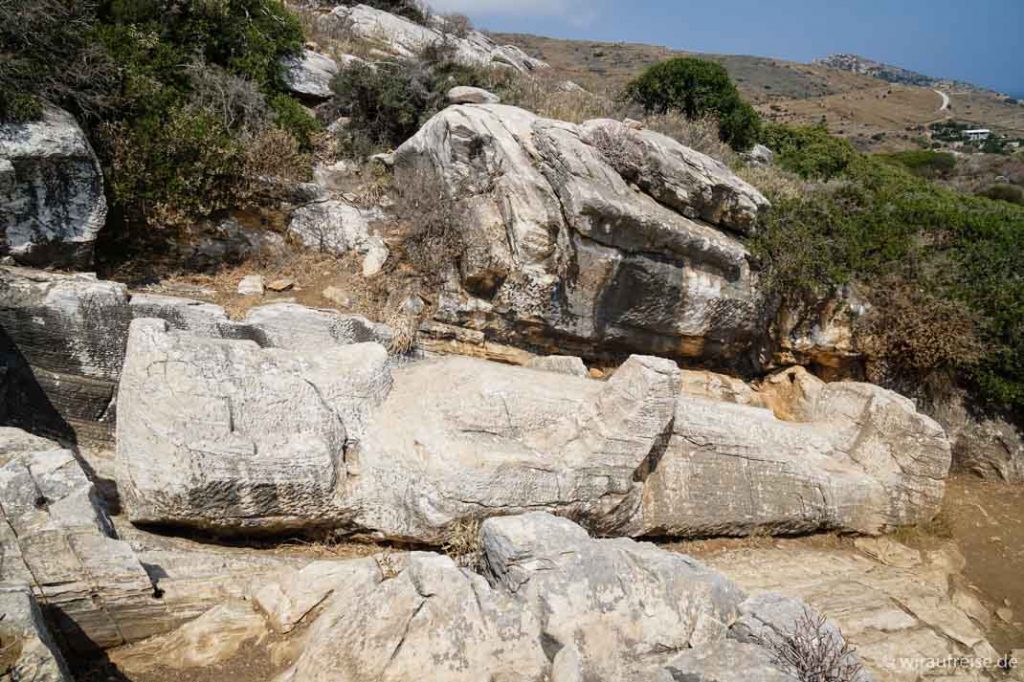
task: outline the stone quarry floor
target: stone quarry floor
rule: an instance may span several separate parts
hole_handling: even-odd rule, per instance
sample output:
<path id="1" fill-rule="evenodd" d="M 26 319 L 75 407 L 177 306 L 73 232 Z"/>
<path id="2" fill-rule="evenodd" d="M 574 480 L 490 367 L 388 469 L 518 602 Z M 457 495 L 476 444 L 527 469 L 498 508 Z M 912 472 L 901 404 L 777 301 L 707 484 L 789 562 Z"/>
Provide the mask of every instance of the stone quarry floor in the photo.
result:
<path id="1" fill-rule="evenodd" d="M 933 651 L 939 640 L 968 640 L 983 634 L 1001 655 L 1024 647 L 1024 487 L 955 477 L 949 481 L 943 511 L 938 520 L 926 527 L 898 533 L 891 538 L 871 539 L 823 535 L 783 539 L 763 537 L 669 543 L 665 548 L 691 554 L 729 575 L 749 591 L 772 590 L 793 593 L 837 620 L 865 659 L 875 670 L 891 666 L 894 659 L 918 651 Z M 127 676 L 105 661 L 79 662 L 75 678 L 83 682 L 255 682 L 270 682 L 286 666 L 273 660 L 274 640 L 248 645 L 230 661 L 201 670 L 158 670 Z M 314 558 L 354 558 L 375 550 L 371 546 L 342 544 L 337 546 L 301 545 L 261 549 L 226 548 L 224 552 L 259 551 Z M 950 615 L 949 596 L 958 594 L 952 586 L 961 586 L 982 605 L 984 625 L 965 620 L 962 612 L 976 613 L 964 602 L 956 603 L 960 610 Z M 916 675 L 882 674 L 879 679 L 912 680 Z M 173 544 L 189 541 L 166 539 Z"/>

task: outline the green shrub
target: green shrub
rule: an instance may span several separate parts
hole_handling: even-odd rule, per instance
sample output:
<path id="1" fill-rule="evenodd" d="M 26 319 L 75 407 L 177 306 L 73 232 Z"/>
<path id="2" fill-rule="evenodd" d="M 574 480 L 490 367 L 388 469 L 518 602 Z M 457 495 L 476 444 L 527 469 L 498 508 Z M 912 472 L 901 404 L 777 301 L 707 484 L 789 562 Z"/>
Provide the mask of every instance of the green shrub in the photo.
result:
<path id="1" fill-rule="evenodd" d="M 83 122 L 99 153 L 117 209 L 135 223 L 152 226 L 179 223 L 231 205 L 249 194 L 250 146 L 266 139 L 269 130 L 277 131 L 277 143 L 290 150 L 280 137 L 284 131 L 306 146 L 319 124 L 285 93 L 279 59 L 300 51 L 303 39 L 299 21 L 274 0 L 0 0 L 0 117 L 23 119 L 39 115 L 43 100 L 68 109 Z"/>
<path id="2" fill-rule="evenodd" d="M 268 101 L 268 106 L 272 115 L 273 120 L 278 127 L 292 134 L 304 149 L 309 149 L 311 145 L 311 137 L 322 129 L 320 122 L 310 114 L 302 104 L 287 94 L 277 94 Z"/>
<path id="3" fill-rule="evenodd" d="M 743 101 L 724 67 L 714 62 L 695 58 L 685 57 L 671 59 L 650 67 L 627 86 L 625 95 L 649 114 L 663 114 L 677 110 L 691 120 L 710 115 L 719 119 L 722 139 L 736 150 L 748 150 L 757 140 L 761 120 L 750 105 Z"/>
<path id="4" fill-rule="evenodd" d="M 761 132 L 761 142 L 776 152 L 776 161 L 781 167 L 806 179 L 822 179 L 827 180 L 842 174 L 858 154 L 847 140 L 830 135 L 826 128 L 820 126 L 792 127 L 771 123 L 765 125 Z"/>
<path id="5" fill-rule="evenodd" d="M 908 151 L 878 155 L 880 159 L 905 167 L 919 177 L 933 178 L 947 177 L 956 167 L 956 158 L 952 153 L 927 150 L 914 150 Z"/>
<path id="6" fill-rule="evenodd" d="M 341 71 L 332 84 L 339 107 L 335 114 L 347 116 L 350 120 L 346 133 L 349 152 L 357 156 L 364 156 L 378 150 L 395 148 L 413 136 L 428 119 L 447 105 L 446 94 L 453 87 L 463 85 L 481 87 L 492 90 L 501 95 L 517 88 L 516 77 L 506 70 L 467 66 L 454 61 L 451 47 L 439 44 L 434 46 L 419 60 L 395 60 L 378 62 L 373 66 L 359 63 Z"/>
<path id="7" fill-rule="evenodd" d="M 901 374 L 893 379 L 904 385 L 928 367 L 938 370 L 955 365 L 963 380 L 974 386 L 979 403 L 1003 409 L 1024 409 L 1024 279 L 1019 275 L 1024 269 L 1024 207 L 948 191 L 886 160 L 852 153 L 823 153 L 821 143 L 784 146 L 782 167 L 803 171 L 806 177 L 834 177 L 832 181 L 806 187 L 802 195 L 772 196 L 774 206 L 763 218 L 750 247 L 763 265 L 767 290 L 796 304 L 823 299 L 841 285 L 855 280 L 875 288 L 874 303 L 888 313 L 871 331 L 878 345 L 865 344 Z M 803 139 L 797 131 L 775 139 Z M 899 301 L 891 299 L 894 290 L 907 292 Z M 847 149 L 847 143 L 838 141 L 834 150 Z M 940 336 L 945 326 L 949 338 Z"/>
<path id="8" fill-rule="evenodd" d="M 991 186 L 980 192 L 980 195 L 994 200 L 1009 202 L 1020 205 L 1024 205 L 1024 188 L 1017 185 L 1006 183 L 1000 183 Z"/>
<path id="9" fill-rule="evenodd" d="M 118 74 L 117 68 L 94 38 L 93 31 L 97 20 L 96 3 L 89 0 L 70 2 L 59 0 L 5 0 L 0 3 L 0 120 L 32 120 L 41 117 L 43 100 L 69 108 L 79 115 L 94 118 L 108 112 L 114 104 Z"/>
<path id="10" fill-rule="evenodd" d="M 351 119 L 347 131 L 352 137 L 351 142 L 356 153 L 367 153 L 375 149 L 396 147 L 416 133 L 435 96 L 431 89 L 430 77 L 426 69 L 412 61 L 397 60 L 373 65 L 357 64 L 340 72 L 332 86 L 339 102 L 345 103 L 344 113 Z"/>

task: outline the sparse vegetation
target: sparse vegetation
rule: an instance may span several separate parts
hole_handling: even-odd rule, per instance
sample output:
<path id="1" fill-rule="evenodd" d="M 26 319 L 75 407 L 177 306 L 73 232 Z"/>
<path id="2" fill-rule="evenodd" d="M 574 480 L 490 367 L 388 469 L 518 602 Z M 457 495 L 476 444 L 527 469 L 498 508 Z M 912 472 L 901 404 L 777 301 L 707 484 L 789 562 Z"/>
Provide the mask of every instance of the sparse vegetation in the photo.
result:
<path id="1" fill-rule="evenodd" d="M 978 194 L 989 199 L 1008 202 L 1024 206 L 1024 187 L 1017 185 L 1006 183 L 998 183 L 988 187 Z"/>
<path id="2" fill-rule="evenodd" d="M 856 682 L 862 678 L 863 667 L 853 649 L 823 615 L 818 615 L 806 608 L 793 624 L 791 632 L 777 632 L 771 629 L 759 641 L 760 645 L 772 652 L 775 662 L 803 682 Z"/>
<path id="3" fill-rule="evenodd" d="M 399 220 L 406 225 L 404 246 L 406 258 L 429 282 L 436 284 L 444 282 L 449 272 L 458 265 L 459 259 L 466 248 L 460 228 L 460 215 L 447 187 L 429 171 L 422 170 L 402 178 L 398 188 L 397 212 Z"/>
<path id="4" fill-rule="evenodd" d="M 718 63 L 691 57 L 672 58 L 650 67 L 627 86 L 626 97 L 640 106 L 649 114 L 665 114 L 671 111 L 679 111 L 689 120 L 712 116 L 718 120 L 721 139 L 734 149 L 741 151 L 749 148 L 757 141 L 760 124 L 760 118 L 751 106 L 742 100 L 726 69 Z"/>
<path id="5" fill-rule="evenodd" d="M 446 530 L 444 542 L 442 550 L 456 562 L 460 567 L 478 571 L 483 558 L 480 532 L 481 524 L 479 520 L 471 518 L 466 518 L 452 523 Z"/>

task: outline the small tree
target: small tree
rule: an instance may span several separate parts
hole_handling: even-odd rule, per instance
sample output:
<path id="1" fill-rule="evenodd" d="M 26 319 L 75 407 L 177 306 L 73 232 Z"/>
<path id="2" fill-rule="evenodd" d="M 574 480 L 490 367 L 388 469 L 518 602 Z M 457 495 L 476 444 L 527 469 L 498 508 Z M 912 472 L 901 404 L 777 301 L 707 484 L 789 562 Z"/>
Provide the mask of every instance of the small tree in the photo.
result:
<path id="1" fill-rule="evenodd" d="M 751 106 L 743 101 L 724 67 L 717 63 L 696 58 L 686 57 L 670 59 L 650 67 L 627 86 L 626 96 L 639 105 L 649 114 L 663 114 L 677 110 L 691 120 L 710 115 L 719 120 L 721 138 L 736 150 L 748 150 L 757 140 L 761 119 Z"/>

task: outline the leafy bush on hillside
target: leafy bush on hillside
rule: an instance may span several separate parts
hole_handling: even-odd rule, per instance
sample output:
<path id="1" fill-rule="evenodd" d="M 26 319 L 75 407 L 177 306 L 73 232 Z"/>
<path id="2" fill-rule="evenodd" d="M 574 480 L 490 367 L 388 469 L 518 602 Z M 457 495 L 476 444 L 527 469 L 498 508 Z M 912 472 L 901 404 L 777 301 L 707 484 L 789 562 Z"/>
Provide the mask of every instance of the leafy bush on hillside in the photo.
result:
<path id="1" fill-rule="evenodd" d="M 650 67 L 627 86 L 625 96 L 642 107 L 649 114 L 663 114 L 677 110 L 691 120 L 711 115 L 719 120 L 721 138 L 734 149 L 740 151 L 748 149 L 757 141 L 760 127 L 760 118 L 754 109 L 742 99 L 724 67 L 717 63 L 696 58 L 685 57 L 670 59 Z"/>
<path id="2" fill-rule="evenodd" d="M 858 154 L 847 140 L 833 136 L 823 126 L 792 127 L 771 123 L 765 125 L 761 132 L 761 142 L 770 148 L 775 152 L 777 162 L 781 167 L 806 179 L 813 178 L 827 180 L 842 174 Z"/>
<path id="3" fill-rule="evenodd" d="M 43 100 L 71 110 L 84 123 L 108 172 L 108 183 L 121 213 L 137 224 L 167 224 L 229 206 L 248 193 L 248 148 L 274 131 L 286 133 L 305 145 L 317 124 L 296 102 L 285 96 L 279 59 L 301 50 L 303 37 L 298 21 L 277 0 L 167 0 L 5 0 L 0 7 L 0 118 L 24 119 L 39 115 Z"/>
<path id="4" fill-rule="evenodd" d="M 990 199 L 1008 202 L 1024 206 L 1024 187 L 1007 183 L 1000 183 L 990 186 L 978 194 Z"/>
<path id="5" fill-rule="evenodd" d="M 778 157 L 782 166 L 815 180 L 800 194 L 776 198 L 751 246 L 765 268 L 765 282 L 773 292 L 795 302 L 819 300 L 847 282 L 858 281 L 875 288 L 874 303 L 887 314 L 870 339 L 862 339 L 874 355 L 890 361 L 903 384 L 927 370 L 956 373 L 974 386 L 983 402 L 993 407 L 1024 410 L 1024 280 L 1019 276 L 1024 267 L 1024 207 L 963 195 L 938 186 L 884 160 L 846 152 L 846 141 L 828 143 L 815 131 L 813 144 L 792 144 Z M 802 140 L 805 133 L 795 131 L 776 138 Z M 892 291 L 910 292 L 894 303 Z M 885 329 L 902 329 L 899 333 L 877 333 Z M 917 309 L 917 320 L 905 311 Z"/>
<path id="6" fill-rule="evenodd" d="M 447 105 L 447 92 L 454 86 L 478 86 L 503 95 L 507 88 L 514 88 L 518 76 L 508 70 L 468 66 L 454 61 L 450 46 L 437 44 L 418 60 L 397 59 L 377 62 L 372 65 L 358 63 L 341 71 L 332 83 L 339 109 L 334 113 L 349 117 L 345 142 L 350 154 L 363 157 L 374 151 L 395 148 L 414 135 L 427 120 Z"/>
<path id="7" fill-rule="evenodd" d="M 913 150 L 895 153 L 878 155 L 881 159 L 904 167 L 920 177 L 933 178 L 947 177 L 955 168 L 957 163 L 956 157 L 952 153 L 929 150 Z"/>

